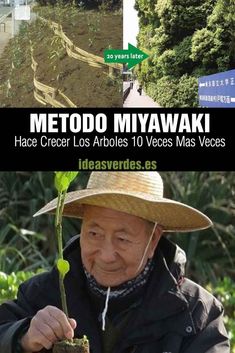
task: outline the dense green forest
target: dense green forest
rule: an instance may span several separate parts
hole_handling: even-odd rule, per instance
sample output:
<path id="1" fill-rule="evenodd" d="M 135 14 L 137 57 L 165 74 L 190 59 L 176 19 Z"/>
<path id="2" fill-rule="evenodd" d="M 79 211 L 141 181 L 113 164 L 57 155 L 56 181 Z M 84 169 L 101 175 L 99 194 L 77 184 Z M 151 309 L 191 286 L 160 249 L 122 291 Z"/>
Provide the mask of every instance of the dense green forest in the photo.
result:
<path id="1" fill-rule="evenodd" d="M 165 183 L 165 197 L 183 202 L 200 210 L 206 214 L 212 219 L 214 227 L 200 232 L 171 234 L 170 238 L 185 250 L 188 260 L 185 274 L 211 291 L 222 301 L 225 307 L 225 322 L 229 330 L 232 343 L 234 347 L 232 352 L 235 353 L 235 324 L 234 320 L 235 308 L 235 205 L 234 197 L 235 193 L 235 172 L 165 172 L 161 174 Z M 54 185 L 54 172 L 0 172 L 0 302 L 15 297 L 19 283 L 37 272 L 49 269 L 54 264 L 56 249 L 56 243 L 54 225 L 54 215 L 44 215 L 34 218 L 33 214 L 57 195 Z M 75 219 L 63 218 L 64 238 L 67 240 L 80 232 L 80 221 Z M 80 174 L 70 190 L 85 188 L 89 175 L 87 171 Z"/>
<path id="2" fill-rule="evenodd" d="M 139 47 L 150 54 L 150 58 L 141 64 L 138 69 L 138 77 L 148 94 L 163 107 L 198 107 L 197 91 L 198 87 L 198 77 L 224 71 L 235 68 L 235 0 L 136 0 L 136 7 L 138 11 L 140 28 L 138 39 Z"/>

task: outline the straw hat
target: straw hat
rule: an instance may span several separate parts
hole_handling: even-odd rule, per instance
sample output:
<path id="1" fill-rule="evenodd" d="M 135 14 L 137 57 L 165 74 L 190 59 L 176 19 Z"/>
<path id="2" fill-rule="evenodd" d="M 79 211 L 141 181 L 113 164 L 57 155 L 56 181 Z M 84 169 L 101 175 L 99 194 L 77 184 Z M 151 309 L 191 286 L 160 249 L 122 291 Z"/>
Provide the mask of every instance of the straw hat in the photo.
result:
<path id="1" fill-rule="evenodd" d="M 70 192 L 66 195 L 63 215 L 71 217 L 83 218 L 83 205 L 93 205 L 112 209 L 136 216 L 159 224 L 163 227 L 163 231 L 172 232 L 176 231 L 183 232 L 204 229 L 209 227 L 213 224 L 208 217 L 199 211 L 185 204 L 172 200 L 163 197 L 163 182 L 161 177 L 158 172 L 92 172 L 86 189 Z M 34 217 L 45 213 L 55 213 L 57 200 L 58 199 L 54 199 L 37 212 Z"/>

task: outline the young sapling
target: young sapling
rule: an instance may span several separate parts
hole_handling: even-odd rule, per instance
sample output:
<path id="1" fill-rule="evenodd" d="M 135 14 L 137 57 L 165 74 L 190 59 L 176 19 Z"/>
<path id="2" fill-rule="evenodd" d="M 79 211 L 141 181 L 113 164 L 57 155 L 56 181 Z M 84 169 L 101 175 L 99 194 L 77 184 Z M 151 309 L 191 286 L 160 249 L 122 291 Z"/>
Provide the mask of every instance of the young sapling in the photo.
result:
<path id="1" fill-rule="evenodd" d="M 71 183 L 77 176 L 78 172 L 55 172 L 55 186 L 58 193 L 56 213 L 55 222 L 55 228 L 57 240 L 58 254 L 58 259 L 56 264 L 59 274 L 59 284 L 61 300 L 62 309 L 68 318 L 69 316 L 66 297 L 66 293 L 64 284 L 64 280 L 66 275 L 70 269 L 70 265 L 68 261 L 64 259 L 63 254 L 63 233 L 62 224 L 64 204 L 67 191 Z M 89 353 L 89 341 L 85 335 L 82 339 L 69 339 L 57 342 L 53 348 L 53 353 Z"/>

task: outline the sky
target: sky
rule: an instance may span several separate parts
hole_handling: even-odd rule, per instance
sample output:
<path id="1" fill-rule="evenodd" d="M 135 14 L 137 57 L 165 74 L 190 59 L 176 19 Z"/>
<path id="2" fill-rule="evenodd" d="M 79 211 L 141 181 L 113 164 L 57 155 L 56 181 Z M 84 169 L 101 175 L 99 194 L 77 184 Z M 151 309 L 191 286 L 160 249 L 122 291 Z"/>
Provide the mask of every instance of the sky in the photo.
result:
<path id="1" fill-rule="evenodd" d="M 123 0 L 123 48 L 126 49 L 128 48 L 128 43 L 132 44 L 132 45 L 136 46 L 136 37 L 138 33 L 139 29 L 138 28 L 138 16 L 137 12 L 134 8 L 135 0 Z"/>

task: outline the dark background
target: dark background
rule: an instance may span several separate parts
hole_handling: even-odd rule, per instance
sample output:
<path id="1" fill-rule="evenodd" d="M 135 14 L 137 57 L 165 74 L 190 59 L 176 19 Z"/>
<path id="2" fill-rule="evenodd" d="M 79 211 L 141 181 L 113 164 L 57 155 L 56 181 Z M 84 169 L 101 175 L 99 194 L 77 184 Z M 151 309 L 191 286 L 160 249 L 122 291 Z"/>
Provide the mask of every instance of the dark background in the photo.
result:
<path id="1" fill-rule="evenodd" d="M 128 158 L 132 160 L 157 160 L 157 169 L 161 171 L 171 170 L 186 171 L 213 171 L 234 170 L 233 159 L 233 155 L 235 148 L 234 130 L 233 129 L 234 109 L 156 109 L 109 109 L 105 108 L 101 109 L 65 109 L 66 113 L 76 112 L 80 114 L 89 112 L 95 115 L 98 113 L 105 113 L 108 119 L 108 129 L 103 135 L 95 133 L 88 134 L 82 133 L 77 134 L 78 137 L 93 137 L 96 135 L 105 136 L 109 138 L 117 136 L 123 138 L 131 138 L 134 134 L 113 134 L 113 119 L 114 113 L 182 113 L 199 113 L 203 112 L 210 113 L 210 120 L 211 132 L 206 134 L 202 133 L 201 136 L 205 135 L 209 138 L 225 138 L 226 143 L 226 147 L 206 147 L 204 148 L 197 146 L 193 148 L 181 147 L 174 148 L 152 147 L 133 148 L 135 147 L 89 148 L 68 147 L 60 148 L 45 148 L 41 147 L 31 148 L 26 148 L 14 147 L 14 140 L 15 136 L 30 137 L 39 137 L 46 134 L 49 137 L 73 137 L 72 133 L 42 134 L 35 134 L 35 136 L 29 132 L 30 113 L 39 113 L 60 112 L 63 110 L 49 109 L 6 109 L 2 108 L 0 112 L 1 125 L 0 130 L 0 147 L 2 156 L 1 161 L 1 170 L 17 170 L 21 171 L 28 170 L 36 171 L 57 170 L 77 170 L 78 166 L 78 159 L 105 160 L 124 160 Z M 191 138 L 197 138 L 198 134 L 194 133 L 182 134 L 150 133 L 147 135 L 159 138 L 175 138 L 175 135 L 184 135 Z M 140 135 L 144 136 L 144 134 L 138 133 L 134 135 Z"/>

